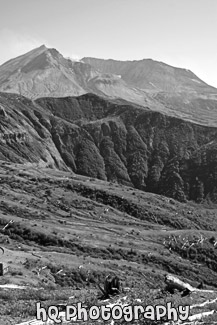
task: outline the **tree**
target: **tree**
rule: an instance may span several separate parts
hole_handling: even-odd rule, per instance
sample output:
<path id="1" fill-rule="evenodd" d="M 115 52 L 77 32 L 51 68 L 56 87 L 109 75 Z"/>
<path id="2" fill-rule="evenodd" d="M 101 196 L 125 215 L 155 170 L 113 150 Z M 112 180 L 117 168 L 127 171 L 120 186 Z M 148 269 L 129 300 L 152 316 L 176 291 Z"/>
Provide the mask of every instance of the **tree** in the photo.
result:
<path id="1" fill-rule="evenodd" d="M 166 167 L 161 179 L 160 186 L 160 193 L 167 196 L 175 199 L 179 201 L 184 202 L 186 201 L 186 197 L 184 191 L 184 182 L 179 173 L 179 163 L 176 159 L 172 159 Z"/>

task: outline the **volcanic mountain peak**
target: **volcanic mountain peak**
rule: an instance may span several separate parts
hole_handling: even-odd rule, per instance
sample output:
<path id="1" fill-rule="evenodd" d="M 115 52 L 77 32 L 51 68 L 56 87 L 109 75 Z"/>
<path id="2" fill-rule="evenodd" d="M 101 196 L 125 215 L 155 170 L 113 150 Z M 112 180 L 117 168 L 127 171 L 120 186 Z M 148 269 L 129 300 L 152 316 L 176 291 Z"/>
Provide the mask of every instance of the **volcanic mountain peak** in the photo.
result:
<path id="1" fill-rule="evenodd" d="M 126 83 L 130 86 L 151 91 L 164 91 L 171 92 L 184 91 L 199 92 L 203 91 L 208 92 L 216 92 L 217 90 L 215 88 L 208 85 L 199 78 L 191 71 L 186 69 L 178 68 L 172 66 L 162 62 L 150 59 L 146 59 L 130 61 L 124 61 L 109 59 L 108 60 L 88 57 L 84 57 L 82 61 L 90 64 L 97 69 L 104 73 L 115 73 L 121 76 Z"/>
<path id="2" fill-rule="evenodd" d="M 179 117 L 202 124 L 206 124 L 213 125 L 213 116 L 216 121 L 217 101 L 217 89 L 208 85 L 200 79 L 192 72 L 186 69 L 176 68 L 162 62 L 155 61 L 151 59 L 145 59 L 138 61 L 122 61 L 87 58 L 77 61 L 66 58 L 54 48 L 48 48 L 43 45 L 23 55 L 9 61 L 0 66 L 0 91 L 10 93 L 17 93 L 33 99 L 41 97 L 54 97 L 77 96 L 87 93 L 94 93 L 100 96 L 111 99 L 122 99 L 129 102 L 138 104 L 156 111 L 160 111 L 166 114 Z"/>
<path id="3" fill-rule="evenodd" d="M 102 96 L 115 98 L 119 97 L 129 101 L 133 101 L 138 103 L 143 104 L 144 94 L 138 94 L 125 83 L 120 77 L 113 73 L 108 73 L 104 74 L 89 64 L 81 61 L 76 61 L 66 58 L 55 49 L 49 49 L 42 45 L 42 46 L 19 57 L 11 60 L 0 66 L 0 91 L 14 93 L 18 93 L 30 98 L 45 97 L 49 96 L 54 97 L 59 97 L 79 95 L 90 92 L 95 93 Z"/>
<path id="4" fill-rule="evenodd" d="M 27 97 L 34 98 L 47 96 L 62 97 L 72 95 L 79 95 L 91 91 L 88 86 L 88 80 L 100 74 L 87 63 L 75 62 L 69 59 L 64 58 L 56 49 L 48 48 L 44 45 L 14 59 L 11 60 L 0 66 L 0 90 L 6 92 L 15 93 L 19 93 Z"/>
<path id="5" fill-rule="evenodd" d="M 43 45 L 26 53 L 15 58 L 11 59 L 3 64 L 2 64 L 1 68 L 5 67 L 5 71 L 7 69 L 13 70 L 13 68 L 15 68 L 20 65 L 26 65 L 24 64 L 30 61 L 39 55 L 40 55 L 44 52 L 48 50 L 46 46 L 44 45 Z"/>

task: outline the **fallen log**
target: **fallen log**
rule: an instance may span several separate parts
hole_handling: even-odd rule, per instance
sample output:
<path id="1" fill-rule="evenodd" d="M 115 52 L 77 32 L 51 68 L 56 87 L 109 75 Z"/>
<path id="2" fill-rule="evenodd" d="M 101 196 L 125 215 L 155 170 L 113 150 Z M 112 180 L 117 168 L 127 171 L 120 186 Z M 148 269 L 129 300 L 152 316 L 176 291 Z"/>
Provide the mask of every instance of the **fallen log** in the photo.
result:
<path id="1" fill-rule="evenodd" d="M 166 275 L 165 280 L 165 282 L 167 286 L 167 290 L 170 291 L 178 290 L 179 291 L 189 290 L 191 292 L 195 290 L 197 288 L 192 287 L 190 284 L 186 283 L 171 275 Z"/>
<path id="2" fill-rule="evenodd" d="M 182 281 L 176 277 L 172 275 L 167 275 L 165 276 L 166 290 L 170 292 L 174 292 L 174 290 L 177 290 L 181 292 L 185 291 L 189 291 L 189 293 L 194 292 L 216 292 L 213 290 L 207 290 L 196 288 L 190 285 L 190 284 L 183 281 Z"/>
<path id="3" fill-rule="evenodd" d="M 14 223 L 13 219 L 12 221 L 11 219 L 2 229 L 3 232 L 10 224 Z"/>
<path id="4" fill-rule="evenodd" d="M 32 255 L 39 258 L 41 258 L 43 257 L 32 252 L 31 253 Z"/>
<path id="5" fill-rule="evenodd" d="M 201 313 L 190 316 L 189 316 L 188 320 L 190 321 L 194 321 L 199 320 L 203 318 L 213 314 L 214 312 L 215 314 L 215 310 L 210 311 L 204 312 Z"/>
<path id="6" fill-rule="evenodd" d="M 183 323 L 180 319 L 176 322 L 172 324 L 181 325 L 193 325 L 198 324 L 196 323 L 200 320 L 203 320 L 204 318 L 209 316 L 215 313 L 215 310 L 213 310 L 211 311 L 203 312 L 201 313 L 190 316 L 189 315 L 188 321 Z M 172 323 L 167 322 L 162 325 L 169 325 Z M 204 322 L 200 322 L 200 324 L 204 324 Z M 214 321 L 213 324 L 215 323 Z"/>

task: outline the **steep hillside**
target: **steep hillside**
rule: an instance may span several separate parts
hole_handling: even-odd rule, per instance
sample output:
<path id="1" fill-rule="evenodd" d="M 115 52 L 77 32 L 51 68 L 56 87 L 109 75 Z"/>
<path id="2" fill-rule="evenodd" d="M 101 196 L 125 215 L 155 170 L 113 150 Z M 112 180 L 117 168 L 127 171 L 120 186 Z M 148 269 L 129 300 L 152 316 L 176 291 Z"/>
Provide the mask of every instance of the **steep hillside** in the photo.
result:
<path id="1" fill-rule="evenodd" d="M 56 98 L 42 98 L 32 102 L 24 97 L 1 93 L 0 98 L 1 111 L 0 128 L 0 152 L 2 160 L 14 162 L 31 163 L 65 170 L 69 169 L 76 173 L 105 180 L 117 182 L 135 187 L 142 190 L 165 195 L 182 201 L 193 200 L 199 202 L 203 200 L 216 201 L 217 190 L 216 186 L 217 174 L 216 170 L 217 148 L 217 129 L 198 125 L 151 111 L 142 107 L 119 101 L 108 101 L 93 94 L 88 94 L 78 97 Z"/>
<path id="2" fill-rule="evenodd" d="M 48 117 L 43 109 L 43 124 L 39 122 L 34 113 L 35 108 L 32 102 L 24 97 L 21 97 L 17 95 L 0 94 L 0 159 L 18 163 L 36 162 L 41 165 L 59 166 L 59 168 L 67 169 L 66 165 L 64 164 L 56 147 L 53 142 L 49 130 L 51 126 L 49 120 L 49 114 Z M 36 111 L 40 114 L 40 108 Z"/>
<path id="3" fill-rule="evenodd" d="M 70 152 L 74 158 L 68 164 L 74 171 L 82 174 L 120 182 L 131 185 L 144 190 L 163 194 L 181 200 L 190 199 L 201 200 L 210 195 L 215 195 L 216 175 L 215 171 L 216 157 L 216 143 L 217 129 L 196 125 L 176 118 L 168 117 L 157 112 L 153 112 L 144 108 L 127 105 L 106 104 L 103 100 L 94 95 L 84 95 L 75 100 L 71 98 L 65 99 L 51 99 L 40 99 L 36 102 L 46 109 L 51 109 L 55 116 L 64 117 L 69 109 L 75 114 L 77 106 L 83 108 L 84 113 L 92 111 L 92 115 L 87 122 L 87 115 L 78 120 L 78 115 L 76 119 L 79 126 L 75 135 L 70 129 L 69 124 L 63 126 L 58 121 L 53 130 L 60 135 L 63 144 L 58 147 L 60 152 Z M 68 121 L 74 121 L 76 116 L 67 116 Z M 198 185 L 202 187 L 201 191 L 197 189 Z"/>
<path id="4" fill-rule="evenodd" d="M 0 277 L 0 300 L 1 306 L 0 315 L 1 325 L 17 324 L 29 320 L 24 324 L 34 323 L 36 308 L 36 302 L 40 301 L 45 306 L 82 302 L 83 306 L 99 305 L 105 302 L 100 299 L 98 284 L 102 286 L 107 275 L 117 275 L 121 281 L 121 294 L 117 297 L 110 297 L 109 302 L 114 303 L 122 296 L 125 303 L 147 305 L 164 304 L 168 301 L 176 305 L 196 305 L 190 315 L 197 313 L 197 307 L 200 302 L 202 308 L 198 312 L 216 309 L 216 291 L 217 253 L 215 244 L 217 227 L 216 209 L 207 209 L 200 205 L 192 205 L 188 203 L 180 203 L 156 194 L 147 193 L 128 187 L 53 169 L 0 161 L 0 192 L 2 199 L 0 203 L 0 258 L 8 267 L 8 272 Z M 202 280 L 205 291 L 196 291 L 185 297 L 180 293 L 171 294 L 165 291 L 165 274 L 172 274 L 196 287 Z M 90 324 L 105 324 L 98 321 Z"/>

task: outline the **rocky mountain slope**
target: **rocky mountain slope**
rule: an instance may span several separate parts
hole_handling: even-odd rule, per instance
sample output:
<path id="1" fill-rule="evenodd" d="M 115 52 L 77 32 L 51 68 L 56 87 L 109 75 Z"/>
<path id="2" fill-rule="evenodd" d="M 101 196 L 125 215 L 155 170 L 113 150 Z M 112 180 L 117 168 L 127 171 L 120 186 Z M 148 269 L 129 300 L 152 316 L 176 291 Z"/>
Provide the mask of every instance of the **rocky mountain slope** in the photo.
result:
<path id="1" fill-rule="evenodd" d="M 155 61 L 151 59 L 145 59 L 136 61 L 119 61 L 110 59 L 106 60 L 97 58 L 85 57 L 81 61 L 90 64 L 90 65 L 103 73 L 114 73 L 120 75 L 125 82 L 132 87 L 148 90 L 168 92 L 196 92 L 201 93 L 205 92 L 212 93 L 212 92 L 216 93 L 217 89 L 208 85 L 200 79 L 192 72 L 186 69 L 178 68 L 169 65 L 162 62 Z"/>
<path id="2" fill-rule="evenodd" d="M 61 158 L 59 153 L 53 142 L 49 130 L 40 123 L 34 114 L 34 106 L 31 101 L 17 95 L 13 95 L 1 94 L 0 99 L 0 159 L 20 163 L 31 162 L 29 163 L 37 162 L 43 165 L 51 164 L 53 167 L 57 162 L 60 168 L 67 169 Z M 44 121 L 46 124 L 46 114 L 43 110 Z M 40 109 L 36 110 L 40 112 Z"/>
<path id="3" fill-rule="evenodd" d="M 55 97 L 76 96 L 91 92 L 108 99 L 116 99 L 120 98 L 131 103 L 135 103 L 142 106 L 147 107 L 154 111 L 159 111 L 168 115 L 182 118 L 183 119 L 201 124 L 213 126 L 217 126 L 217 90 L 205 83 L 189 70 L 175 68 L 160 62 L 151 60 L 131 61 L 124 62 L 112 60 L 104 60 L 89 58 L 85 58 L 80 61 L 74 61 L 64 58 L 56 49 L 48 49 L 44 45 L 17 58 L 11 60 L 0 66 L 0 91 L 10 93 L 16 93 L 34 99 L 41 97 Z"/>
<path id="4" fill-rule="evenodd" d="M 44 45 L 19 57 L 9 61 L 0 66 L 0 91 L 19 94 L 33 99 L 46 96 L 57 97 L 74 96 L 83 94 L 89 92 L 93 92 L 97 94 L 112 97 L 122 97 L 129 100 L 143 103 L 145 95 L 131 88 L 117 75 L 108 73 L 104 74 L 97 70 L 87 63 L 72 60 L 64 58 L 56 49 L 47 49 Z"/>
<path id="5" fill-rule="evenodd" d="M 217 129 L 198 125 L 143 108 L 144 107 L 113 101 L 108 101 L 93 94 L 86 94 L 78 97 L 56 98 L 42 98 L 35 101 L 16 95 L 1 93 L 0 98 L 1 111 L 0 128 L 0 147 L 1 159 L 12 162 L 33 163 L 43 166 L 48 166 L 64 170 L 71 170 L 76 173 L 105 180 L 119 182 L 146 191 L 162 194 L 181 201 L 192 200 L 199 202 L 205 199 L 209 201 L 216 201 L 217 190 L 216 185 L 217 173 L 216 169 L 217 149 Z"/>
<path id="6" fill-rule="evenodd" d="M 217 89 L 205 83 L 192 72 L 189 70 L 173 67 L 162 62 L 155 61 L 150 59 L 146 59 L 138 61 L 125 61 L 107 60 L 92 58 L 83 58 L 81 62 L 89 63 L 93 67 L 99 70 L 103 73 L 116 73 L 131 87 L 144 91 L 150 100 L 148 104 L 151 109 L 157 110 L 172 116 L 180 117 L 186 120 L 207 125 L 216 125 L 217 103 Z M 158 105 L 151 105 L 151 103 L 158 103 Z"/>

